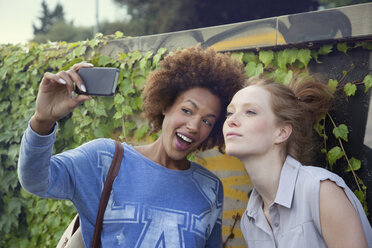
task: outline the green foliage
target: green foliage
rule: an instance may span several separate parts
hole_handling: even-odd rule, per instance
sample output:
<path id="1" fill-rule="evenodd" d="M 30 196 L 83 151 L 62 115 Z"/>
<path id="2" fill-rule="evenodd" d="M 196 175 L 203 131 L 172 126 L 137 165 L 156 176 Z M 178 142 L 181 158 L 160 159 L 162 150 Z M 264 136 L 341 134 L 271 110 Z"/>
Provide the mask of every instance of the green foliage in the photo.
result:
<path id="1" fill-rule="evenodd" d="M 93 37 L 93 29 L 89 27 L 78 27 L 74 26 L 72 22 L 69 23 L 64 21 L 60 21 L 53 24 L 48 31 L 49 32 L 44 33 L 36 34 L 33 39 L 34 42 L 41 43 L 45 43 L 49 41 L 53 42 L 58 41 L 74 42 L 88 39 L 92 37 Z"/>
<path id="2" fill-rule="evenodd" d="M 82 61 L 88 61 L 96 66 L 115 67 L 121 69 L 115 97 L 95 97 L 74 110 L 70 116 L 59 121 L 58 135 L 54 148 L 55 153 L 74 148 L 87 141 L 100 137 L 110 137 L 124 141 L 138 142 L 148 136 L 150 128 L 139 116 L 142 102 L 140 95 L 148 74 L 157 67 L 167 51 L 163 48 L 154 53 L 148 52 L 144 54 L 137 52 L 119 54 L 114 58 L 99 54 L 101 49 L 109 40 L 123 37 L 123 32 L 116 32 L 115 36 L 105 36 L 98 34 L 91 40 L 72 43 L 63 42 L 42 44 L 30 43 L 26 45 L 0 45 L 0 119 L 0 129 L 4 131 L 0 137 L 0 157 L 1 161 L 0 178 L 0 247 L 55 247 L 62 233 L 76 212 L 70 202 L 43 199 L 33 196 L 21 189 L 17 177 L 16 166 L 20 141 L 27 124 L 33 113 L 39 82 L 45 72 L 56 72 L 69 69 L 73 64 Z M 275 79 L 280 83 L 288 84 L 295 72 L 306 69 L 311 60 L 320 63 L 321 58 L 334 50 L 333 45 L 326 45 L 316 49 L 303 49 L 291 48 L 278 51 L 242 52 L 233 54 L 234 58 L 244 62 L 246 71 L 249 76 L 264 75 Z M 347 169 L 352 173 L 361 167 L 361 161 L 355 158 L 348 159 L 342 142 L 347 142 L 348 129 L 343 123 L 336 125 L 331 117 L 327 116 L 321 119 L 314 127 L 324 140 L 333 137 L 339 141 L 339 145 L 331 148 L 323 147 L 321 152 L 325 153 L 331 167 L 343 157 L 347 162 Z M 356 182 L 359 188 L 355 191 L 366 210 L 366 188 L 362 181 L 356 177 Z M 365 85 L 365 92 L 371 87 L 371 76 L 367 75 L 359 82 Z M 325 121 L 330 119 L 334 127 L 333 135 L 325 132 Z M 342 80 L 333 79 L 328 82 L 335 90 Z M 351 97 L 353 83 L 344 90 Z M 160 133 L 155 133 L 150 135 L 155 140 Z M 369 47 L 364 42 L 357 47 Z"/>
<path id="3" fill-rule="evenodd" d="M 372 76 L 368 74 L 369 75 L 366 75 L 363 81 L 363 82 L 365 86 L 365 91 L 363 92 L 367 92 L 370 87 L 371 89 L 372 85 Z"/>
<path id="4" fill-rule="evenodd" d="M 338 81 L 333 79 L 329 79 L 328 84 L 329 87 L 332 91 L 332 93 L 335 93 L 338 85 Z"/>
<path id="5" fill-rule="evenodd" d="M 334 147 L 328 151 L 327 156 L 328 161 L 332 169 L 333 164 L 334 165 L 337 160 L 343 157 L 344 153 L 340 147 L 336 146 L 337 147 Z"/>
<path id="6" fill-rule="evenodd" d="M 73 148 L 89 140 L 100 137 L 111 137 L 117 139 L 139 142 L 147 136 L 149 128 L 144 120 L 137 117 L 141 111 L 142 101 L 140 95 L 148 74 L 157 67 L 159 62 L 166 53 L 166 49 L 161 49 L 156 53 L 149 52 L 145 54 L 137 52 L 126 54 L 120 54 L 114 59 L 100 54 L 100 49 L 110 39 L 120 38 L 124 35 L 118 31 L 115 35 L 103 37 L 100 33 L 94 39 L 81 42 L 71 43 L 62 42 L 42 44 L 30 43 L 26 45 L 0 45 L 0 107 L 0 127 L 3 131 L 0 137 L 0 154 L 1 158 L 0 177 L 0 247 L 55 247 L 60 237 L 75 213 L 74 206 L 68 201 L 60 201 L 38 198 L 22 190 L 19 184 L 16 171 L 20 141 L 27 124 L 33 113 L 39 83 L 43 74 L 47 72 L 55 73 L 61 70 L 67 70 L 74 64 L 81 61 L 87 61 L 99 66 L 120 68 L 120 74 L 115 97 L 95 97 L 74 110 L 70 116 L 60 121 L 57 138 L 54 148 L 56 153 Z"/>
<path id="7" fill-rule="evenodd" d="M 340 138 L 347 142 L 348 140 L 347 135 L 348 137 L 348 129 L 346 125 L 344 124 L 340 124 L 340 125 L 336 127 L 333 129 L 333 133 L 337 139 Z"/>

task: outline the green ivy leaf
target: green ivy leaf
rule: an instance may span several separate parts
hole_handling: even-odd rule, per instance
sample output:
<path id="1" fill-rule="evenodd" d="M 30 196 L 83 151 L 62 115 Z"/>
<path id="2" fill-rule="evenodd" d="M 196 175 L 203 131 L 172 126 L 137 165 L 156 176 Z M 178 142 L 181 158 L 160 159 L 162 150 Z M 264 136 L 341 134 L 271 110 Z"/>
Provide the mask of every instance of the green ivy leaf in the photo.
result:
<path id="1" fill-rule="evenodd" d="M 125 128 L 129 130 L 132 130 L 136 128 L 137 126 L 135 122 L 134 121 L 130 122 L 128 121 L 124 123 Z"/>
<path id="2" fill-rule="evenodd" d="M 339 146 L 335 146 L 337 147 L 334 147 L 330 150 L 328 151 L 327 155 L 327 159 L 331 167 L 332 169 L 332 167 L 337 160 L 341 158 L 344 154 L 344 153 Z"/>
<path id="3" fill-rule="evenodd" d="M 365 200 L 365 195 L 363 191 L 355 190 L 354 193 L 359 200 L 359 201 L 364 202 Z"/>
<path id="4" fill-rule="evenodd" d="M 162 56 L 161 54 L 156 54 L 153 58 L 153 64 L 156 68 L 157 67 Z"/>
<path id="5" fill-rule="evenodd" d="M 259 53 L 259 60 L 264 63 L 265 67 L 266 67 L 273 61 L 274 57 L 274 52 L 271 50 L 261 50 Z"/>
<path id="6" fill-rule="evenodd" d="M 96 115 L 99 116 L 103 116 L 107 117 L 107 115 L 106 111 L 104 107 L 104 105 L 99 105 L 95 108 L 93 109 L 95 110 L 93 110 Z"/>
<path id="7" fill-rule="evenodd" d="M 242 52 L 234 52 L 231 54 L 231 58 L 240 62 L 244 61 L 243 60 L 243 57 L 244 53 Z"/>
<path id="8" fill-rule="evenodd" d="M 337 46 L 338 51 L 340 51 L 346 54 L 348 50 L 349 49 L 351 48 L 347 46 L 346 42 L 342 43 L 338 43 Z"/>
<path id="9" fill-rule="evenodd" d="M 305 67 L 306 69 L 307 67 L 307 66 L 312 57 L 311 55 L 311 51 L 308 49 L 300 49 L 298 53 L 298 59 Z"/>
<path id="10" fill-rule="evenodd" d="M 96 138 L 110 137 L 111 134 L 110 133 L 111 130 L 107 127 L 101 125 L 96 128 L 95 127 L 94 134 Z"/>
<path id="11" fill-rule="evenodd" d="M 354 96 L 357 88 L 355 84 L 349 83 L 347 83 L 344 87 L 344 92 L 345 92 L 347 96 Z"/>
<path id="12" fill-rule="evenodd" d="M 248 62 L 253 62 L 257 64 L 259 61 L 258 56 L 256 55 L 252 52 L 245 52 L 242 59 L 245 64 L 250 63 Z"/>
<path id="13" fill-rule="evenodd" d="M 146 82 L 146 77 L 142 76 L 139 76 L 135 77 L 133 82 L 134 84 L 137 88 L 137 89 L 142 90 Z"/>
<path id="14" fill-rule="evenodd" d="M 288 85 L 290 81 L 292 78 L 293 73 L 292 70 L 289 70 L 288 72 L 282 69 L 277 69 L 275 72 L 273 77 L 276 82 L 282 83 L 286 85 Z"/>
<path id="15" fill-rule="evenodd" d="M 149 129 L 150 128 L 146 125 L 142 125 L 141 127 L 136 130 L 136 134 L 135 134 L 137 139 L 140 140 L 148 133 Z"/>
<path id="16" fill-rule="evenodd" d="M 284 51 L 278 51 L 280 52 L 276 53 L 276 59 L 275 57 L 278 66 L 279 66 L 280 69 L 285 70 L 286 70 L 287 58 L 285 56 Z"/>
<path id="17" fill-rule="evenodd" d="M 363 80 L 363 82 L 365 86 L 365 92 L 364 90 L 365 94 L 367 92 L 370 87 L 371 89 L 372 83 L 372 79 L 371 75 L 368 74 L 368 76 L 367 74 Z"/>
<path id="18" fill-rule="evenodd" d="M 318 54 L 321 55 L 326 55 L 332 52 L 333 46 L 334 45 L 330 44 L 328 45 L 324 45 L 318 50 Z"/>
<path id="19" fill-rule="evenodd" d="M 363 42 L 362 47 L 365 49 L 372 50 L 372 42 Z"/>
<path id="20" fill-rule="evenodd" d="M 318 52 L 313 50 L 312 49 L 311 54 L 312 58 L 316 61 L 316 63 L 320 64 L 323 62 L 319 61 L 318 56 Z"/>
<path id="21" fill-rule="evenodd" d="M 339 126 L 334 128 L 333 131 L 333 133 L 337 139 L 340 138 L 347 142 L 348 142 L 348 132 L 349 134 L 348 127 L 344 124 L 340 124 Z"/>
<path id="22" fill-rule="evenodd" d="M 286 61 L 286 63 L 291 64 L 293 64 L 297 59 L 299 55 L 299 53 L 298 49 L 294 48 L 290 48 L 292 49 L 285 49 L 283 55 L 285 57 Z M 309 51 L 310 54 L 310 50 L 306 50 Z"/>
<path id="23" fill-rule="evenodd" d="M 246 65 L 245 69 L 246 73 L 247 73 L 248 77 L 252 77 L 257 76 L 263 73 L 263 65 L 260 63 L 256 64 L 255 62 L 250 62 Z"/>
<path id="24" fill-rule="evenodd" d="M 321 121 L 317 121 L 313 126 L 314 130 L 317 132 L 319 136 L 324 137 L 326 139 L 328 139 L 327 135 L 324 132 L 324 128 L 325 128 L 324 124 L 321 123 Z"/>
<path id="25" fill-rule="evenodd" d="M 133 62 L 141 59 L 142 57 L 142 55 L 140 51 L 136 51 L 132 53 L 131 52 L 131 57 L 130 61 L 134 61 Z"/>
<path id="26" fill-rule="evenodd" d="M 79 47 L 74 50 L 75 56 L 76 56 L 78 57 L 83 55 L 84 53 L 85 55 L 86 48 L 87 47 L 83 45 Z"/>
<path id="27" fill-rule="evenodd" d="M 122 118 L 122 114 L 120 112 L 116 112 L 113 117 L 113 119 L 116 119 L 117 120 Z"/>
<path id="28" fill-rule="evenodd" d="M 18 216 L 20 214 L 22 205 L 22 201 L 18 198 L 12 198 L 7 205 L 7 214 L 12 214 L 16 216 Z"/>
<path id="29" fill-rule="evenodd" d="M 121 105 L 124 101 L 125 100 L 123 96 L 120 94 L 116 94 L 114 98 L 114 104 L 117 105 Z"/>
<path id="30" fill-rule="evenodd" d="M 333 93 L 336 91 L 338 83 L 338 81 L 333 79 L 329 79 L 328 84 L 328 85 L 332 92 Z"/>
<path id="31" fill-rule="evenodd" d="M 98 65 L 100 66 L 104 66 L 103 67 L 110 63 L 110 58 L 108 56 L 104 55 L 100 56 L 100 57 L 98 61 Z"/>
<path id="32" fill-rule="evenodd" d="M 116 31 L 115 34 L 115 39 L 118 39 L 123 37 L 124 35 L 122 32 L 118 31 Z"/>
<path id="33" fill-rule="evenodd" d="M 360 160 L 353 157 L 352 157 L 349 161 L 354 172 L 355 171 L 356 171 L 360 169 L 361 167 L 361 162 Z M 349 166 L 348 166 L 346 170 L 346 172 L 350 172 L 351 170 Z"/>
<path id="34" fill-rule="evenodd" d="M 126 106 L 123 107 L 123 113 L 126 115 L 133 115 L 133 111 L 131 107 L 126 105 Z"/>

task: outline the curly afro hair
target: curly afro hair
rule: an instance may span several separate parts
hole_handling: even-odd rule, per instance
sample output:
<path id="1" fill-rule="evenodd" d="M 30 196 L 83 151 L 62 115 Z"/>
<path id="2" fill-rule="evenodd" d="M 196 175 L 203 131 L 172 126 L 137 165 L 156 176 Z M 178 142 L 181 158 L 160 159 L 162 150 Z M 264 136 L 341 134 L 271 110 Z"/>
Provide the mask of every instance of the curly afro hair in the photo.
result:
<path id="1" fill-rule="evenodd" d="M 233 59 L 228 55 L 216 52 L 211 48 L 204 50 L 199 46 L 181 50 L 169 55 L 160 63 L 161 69 L 155 70 L 148 76 L 146 84 L 142 94 L 143 100 L 143 114 L 149 122 L 153 132 L 158 132 L 161 128 L 164 117 L 163 110 L 170 106 L 172 106 L 178 96 L 188 90 L 197 87 L 206 88 L 221 99 L 221 113 L 212 130 L 208 138 L 200 145 L 199 150 L 205 150 L 217 146 L 221 152 L 224 144 L 222 129 L 226 113 L 226 108 L 235 93 L 242 88 L 247 78 L 244 69 L 243 64 Z"/>

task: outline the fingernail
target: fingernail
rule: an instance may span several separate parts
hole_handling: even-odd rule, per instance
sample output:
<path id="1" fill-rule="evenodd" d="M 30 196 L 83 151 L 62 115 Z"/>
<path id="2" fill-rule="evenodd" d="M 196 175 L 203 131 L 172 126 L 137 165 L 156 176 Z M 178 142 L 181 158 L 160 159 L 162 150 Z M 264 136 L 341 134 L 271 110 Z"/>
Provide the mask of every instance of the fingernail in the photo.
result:
<path id="1" fill-rule="evenodd" d="M 91 63 L 86 63 L 89 65 L 93 67 L 94 65 Z"/>
<path id="2" fill-rule="evenodd" d="M 83 85 L 81 85 L 81 90 L 84 92 L 86 92 L 86 87 Z"/>
<path id="3" fill-rule="evenodd" d="M 74 100 L 76 97 L 76 93 L 73 91 L 72 90 L 71 96 Z"/>
<path id="4" fill-rule="evenodd" d="M 66 81 L 61 78 L 58 79 L 58 80 L 61 84 L 66 85 Z"/>

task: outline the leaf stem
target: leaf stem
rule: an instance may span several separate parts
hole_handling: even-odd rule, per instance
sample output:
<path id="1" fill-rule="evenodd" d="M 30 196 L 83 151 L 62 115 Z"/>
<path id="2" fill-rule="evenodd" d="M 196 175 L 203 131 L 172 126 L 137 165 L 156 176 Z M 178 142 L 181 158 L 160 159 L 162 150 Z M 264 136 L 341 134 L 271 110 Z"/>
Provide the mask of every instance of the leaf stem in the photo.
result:
<path id="1" fill-rule="evenodd" d="M 343 146 L 343 144 L 340 138 L 337 138 L 340 145 L 341 149 L 343 152 L 344 156 L 351 171 L 353 175 L 355 181 L 359 190 L 360 192 L 361 190 L 358 180 L 359 178 L 356 174 L 353 168 L 352 167 L 347 155 Z M 327 113 L 327 115 L 330 119 L 334 127 L 337 127 L 333 119 L 329 113 Z"/>

